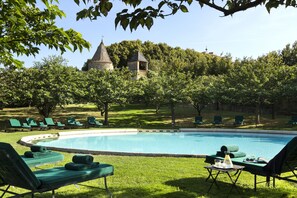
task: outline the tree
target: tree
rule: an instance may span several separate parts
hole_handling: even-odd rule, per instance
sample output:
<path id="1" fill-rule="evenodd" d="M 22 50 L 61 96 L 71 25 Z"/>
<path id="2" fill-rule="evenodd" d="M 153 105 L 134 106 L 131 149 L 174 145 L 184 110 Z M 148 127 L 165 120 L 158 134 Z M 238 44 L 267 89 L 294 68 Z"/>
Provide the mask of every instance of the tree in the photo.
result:
<path id="1" fill-rule="evenodd" d="M 121 0 L 121 2 L 126 4 L 122 6 L 126 6 L 122 11 L 117 13 L 115 19 L 115 26 L 121 25 L 125 30 L 128 26 L 131 31 L 136 30 L 139 26 L 146 27 L 149 29 L 152 27 L 156 18 L 161 18 L 163 19 L 168 16 L 173 15 L 180 11 L 184 13 L 188 12 L 188 8 L 195 2 L 199 3 L 200 7 L 207 6 L 218 11 L 223 13 L 224 16 L 232 15 L 235 13 L 249 9 L 260 5 L 265 6 L 269 13 L 272 8 L 276 8 L 280 6 L 286 6 L 297 7 L 296 1 L 288 0 L 278 1 L 280 0 L 236 0 L 238 1 L 230 0 L 217 1 L 201 0 L 165 0 L 153 1 L 150 3 L 142 3 L 145 1 L 139 0 Z M 90 18 L 92 21 L 102 16 L 107 16 L 113 7 L 113 3 L 109 0 L 102 1 L 94 0 L 73 0 L 78 4 L 83 3 L 90 6 L 84 9 L 77 13 L 77 20 L 85 18 Z M 128 9 L 132 7 L 134 9 Z"/>
<path id="2" fill-rule="evenodd" d="M 117 69 L 112 71 L 106 71 L 108 70 L 103 71 L 95 69 L 90 69 L 92 70 L 87 71 L 87 93 L 88 101 L 94 103 L 97 107 L 100 112 L 101 110 L 101 115 L 104 115 L 104 124 L 107 125 L 109 124 L 109 105 L 113 103 L 122 104 L 126 103 L 130 95 L 133 94 L 133 87 L 131 84 L 131 79 L 132 75 L 129 71 L 124 69 L 122 70 Z"/>
<path id="3" fill-rule="evenodd" d="M 3 106 L 14 107 L 22 106 L 26 106 L 30 105 L 31 101 L 32 95 L 28 90 L 30 90 L 30 85 L 29 74 L 27 73 L 25 68 L 21 69 L 15 70 L 4 68 L 0 70 L 0 81 L 1 79 L 0 88 L 0 100 L 3 104 Z"/>
<path id="4" fill-rule="evenodd" d="M 189 87 L 189 98 L 191 103 L 196 110 L 199 116 L 201 116 L 201 111 L 209 104 L 213 103 L 213 96 L 211 95 L 210 88 L 211 88 L 214 81 L 214 77 L 210 76 L 201 76 L 194 79 Z"/>
<path id="5" fill-rule="evenodd" d="M 22 62 L 13 57 L 16 55 L 35 55 L 39 53 L 39 46 L 44 45 L 50 48 L 53 48 L 59 50 L 63 53 L 67 49 L 73 51 L 80 50 L 81 52 L 83 48 L 89 48 L 90 44 L 82 38 L 82 35 L 72 29 L 65 30 L 56 26 L 55 21 L 57 17 L 65 17 L 65 13 L 59 9 L 57 5 L 52 4 L 53 1 L 58 2 L 58 0 L 41 0 L 45 8 L 43 9 L 39 8 L 36 1 L 26 0 L 20 0 L 14 1 L 10 0 L 0 1 L 0 63 L 7 67 L 11 67 L 13 68 L 22 66 Z"/>
<path id="6" fill-rule="evenodd" d="M 59 56 L 52 56 L 43 59 L 42 62 L 36 62 L 33 68 L 28 69 L 27 71 L 30 75 L 29 81 L 31 88 L 26 90 L 32 93 L 32 100 L 31 105 L 37 108 L 40 115 L 47 118 L 55 110 L 56 106 L 60 105 L 61 107 L 66 104 L 72 103 L 74 99 L 76 93 L 80 91 L 80 88 L 78 83 L 78 72 L 76 68 L 67 66 L 66 60 Z"/>
<path id="7" fill-rule="evenodd" d="M 180 72 L 173 72 L 167 71 L 169 72 L 163 71 L 165 72 L 162 72 L 157 76 L 160 88 L 156 90 L 159 98 L 163 99 L 163 103 L 170 106 L 169 107 L 171 112 L 172 126 L 173 127 L 175 127 L 176 122 L 175 121 L 175 108 L 177 104 L 187 102 L 188 100 L 188 87 L 190 84 L 191 75 Z"/>
<path id="8" fill-rule="evenodd" d="M 292 45 L 291 47 L 290 44 L 286 45 L 286 47 L 281 51 L 281 55 L 283 60 L 285 64 L 290 66 L 297 65 L 297 41 L 295 41 Z"/>
<path id="9" fill-rule="evenodd" d="M 164 88 L 161 84 L 161 80 L 162 78 L 158 76 L 159 72 L 156 72 L 150 71 L 148 78 L 142 79 L 144 94 L 143 92 L 143 97 L 146 104 L 150 104 L 154 105 L 156 110 L 156 114 L 158 113 L 161 106 L 164 102 L 164 92 L 163 88 Z"/>
<path id="10" fill-rule="evenodd" d="M 246 61 L 241 65 L 236 65 L 225 78 L 225 85 L 224 92 L 225 96 L 230 102 L 234 104 L 245 105 L 253 105 L 255 108 L 256 120 L 256 124 L 261 124 L 260 119 L 261 109 L 263 105 L 274 105 L 275 103 L 283 98 L 282 88 L 290 78 L 291 74 L 290 73 L 289 67 L 270 64 L 276 60 L 265 60 L 264 62 L 262 57 L 260 60 L 248 62 Z"/>

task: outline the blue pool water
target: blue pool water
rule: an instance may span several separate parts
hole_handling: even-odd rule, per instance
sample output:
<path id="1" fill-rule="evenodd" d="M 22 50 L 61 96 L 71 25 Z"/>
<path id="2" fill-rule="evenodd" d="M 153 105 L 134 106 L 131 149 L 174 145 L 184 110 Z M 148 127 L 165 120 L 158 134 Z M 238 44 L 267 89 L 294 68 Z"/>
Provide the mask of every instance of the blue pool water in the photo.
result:
<path id="1" fill-rule="evenodd" d="M 193 155 L 215 154 L 219 150 L 222 145 L 239 145 L 239 151 L 245 152 L 249 156 L 260 156 L 269 159 L 276 155 L 294 136 L 292 135 L 259 134 L 243 133 L 226 133 L 220 132 L 216 133 L 196 132 L 178 132 L 176 133 L 143 133 L 119 135 L 94 136 L 90 137 L 86 136 L 77 138 L 66 138 L 49 141 L 43 141 L 36 143 L 39 145 L 62 148 L 115 152 L 142 153 L 170 154 Z"/>

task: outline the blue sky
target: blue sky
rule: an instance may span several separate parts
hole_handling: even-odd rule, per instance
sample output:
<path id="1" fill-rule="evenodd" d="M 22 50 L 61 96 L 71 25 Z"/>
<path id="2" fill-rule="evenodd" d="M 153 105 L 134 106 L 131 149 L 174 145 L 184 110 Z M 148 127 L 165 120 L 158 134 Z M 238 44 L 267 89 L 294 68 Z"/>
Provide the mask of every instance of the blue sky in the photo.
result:
<path id="1" fill-rule="evenodd" d="M 118 1 L 113 1 L 114 5 L 114 10 L 106 17 L 99 18 L 95 21 L 91 21 L 87 19 L 79 21 L 75 20 L 77 12 L 85 6 L 78 7 L 72 0 L 68 1 L 60 1 L 60 8 L 66 13 L 67 17 L 57 21 L 57 25 L 66 29 L 72 28 L 81 33 L 85 39 L 92 44 L 91 49 L 73 53 L 69 52 L 63 54 L 63 57 L 68 60 L 68 65 L 76 67 L 80 69 L 87 60 L 93 56 L 102 38 L 106 46 L 126 40 L 132 40 L 151 41 L 155 43 L 166 43 L 173 47 L 187 48 L 202 52 L 207 47 L 208 51 L 214 52 L 216 55 L 229 53 L 235 58 L 251 57 L 256 58 L 271 51 L 283 49 L 286 44 L 293 44 L 297 39 L 297 10 L 293 8 L 280 8 L 271 10 L 270 14 L 266 11 L 265 7 L 252 8 L 247 11 L 234 14 L 233 16 L 223 17 L 221 13 L 205 6 L 201 9 L 197 3 L 193 3 L 189 10 L 189 13 L 179 13 L 164 19 L 160 19 L 156 20 L 151 30 L 143 29 L 139 29 L 131 33 L 130 30 L 124 31 L 120 26 L 115 30 L 114 21 L 115 14 L 123 9 L 123 5 Z M 34 57 L 32 56 L 28 57 L 24 56 L 18 58 L 25 62 L 25 67 L 31 67 L 35 61 L 40 61 L 45 57 L 52 55 L 58 55 L 61 53 L 54 50 L 49 50 L 45 47 L 41 47 L 40 53 Z"/>

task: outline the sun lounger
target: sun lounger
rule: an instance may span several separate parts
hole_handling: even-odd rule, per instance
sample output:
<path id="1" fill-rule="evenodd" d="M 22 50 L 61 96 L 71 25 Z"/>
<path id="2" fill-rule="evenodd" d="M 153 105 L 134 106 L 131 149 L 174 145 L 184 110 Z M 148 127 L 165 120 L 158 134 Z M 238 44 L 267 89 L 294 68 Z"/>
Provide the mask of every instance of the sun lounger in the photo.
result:
<path id="1" fill-rule="evenodd" d="M 83 124 L 78 121 L 74 120 L 76 119 L 72 117 L 68 117 L 67 120 L 67 125 L 71 127 L 83 127 Z"/>
<path id="2" fill-rule="evenodd" d="M 21 155 L 22 158 L 29 167 L 35 167 L 40 166 L 46 164 L 57 163 L 55 162 L 63 161 L 64 157 L 61 153 L 56 152 L 49 150 L 48 151 L 45 147 L 33 145 L 32 147 L 31 145 L 31 150 L 24 153 L 24 155 Z M 35 150 L 39 148 L 41 149 L 39 150 Z M 44 148 L 46 149 L 43 149 Z"/>
<path id="3" fill-rule="evenodd" d="M 9 119 L 9 126 L 8 128 L 20 129 L 24 130 L 22 129 L 26 129 L 31 130 L 31 126 L 30 126 L 26 123 L 22 123 L 17 119 L 12 118 L 14 119 Z"/>
<path id="4" fill-rule="evenodd" d="M 39 122 L 39 124 L 36 122 L 34 118 L 26 118 L 27 124 L 32 128 L 39 128 L 41 130 L 47 129 L 47 124 L 46 126 L 43 122 Z"/>
<path id="5" fill-rule="evenodd" d="M 288 124 L 295 125 L 297 125 L 297 116 L 295 115 L 291 117 L 291 120 L 289 120 Z"/>
<path id="6" fill-rule="evenodd" d="M 202 118 L 202 116 L 195 116 L 194 126 L 195 125 L 196 126 L 197 125 L 201 125 L 203 123 Z"/>
<path id="7" fill-rule="evenodd" d="M 65 127 L 65 124 L 60 123 L 62 122 L 57 122 L 55 123 L 53 119 L 49 117 L 45 118 L 44 117 L 44 121 L 47 126 L 50 127 L 62 129 Z"/>
<path id="8" fill-rule="evenodd" d="M 237 115 L 236 117 L 235 115 L 234 125 L 238 125 L 237 126 L 245 124 L 244 123 L 244 117 L 241 115 Z"/>
<path id="9" fill-rule="evenodd" d="M 222 117 L 218 115 L 216 116 L 214 116 L 213 124 L 216 125 L 218 125 L 223 124 L 222 119 Z"/>
<path id="10" fill-rule="evenodd" d="M 257 175 L 267 177 L 265 182 L 269 185 L 271 178 L 273 179 L 273 186 L 275 186 L 275 178 L 292 182 L 297 183 L 297 174 L 296 170 L 297 164 L 297 137 L 294 137 L 280 152 L 267 163 L 263 161 L 251 161 L 245 159 L 248 159 L 244 157 L 242 158 L 236 158 L 232 159 L 232 164 L 238 165 L 245 166 L 244 170 L 254 174 L 254 189 L 256 192 L 256 185 L 259 183 L 263 183 L 263 181 L 257 182 Z M 215 155 L 207 155 L 205 161 L 207 163 L 213 164 L 215 159 L 219 159 L 223 160 L 223 158 Z M 282 173 L 292 173 L 288 176 L 283 176 Z"/>
<path id="11" fill-rule="evenodd" d="M 0 189 L 4 193 L 0 196 L 2 197 L 6 194 L 11 194 L 19 196 L 23 196 L 29 194 L 33 197 L 36 192 L 40 193 L 48 191 L 52 191 L 52 197 L 54 197 L 55 190 L 66 185 L 75 184 L 104 177 L 105 189 L 110 194 L 107 185 L 106 177 L 112 175 L 113 175 L 114 169 L 112 165 L 106 164 L 99 164 L 91 168 L 84 169 L 80 170 L 69 170 L 64 167 L 59 167 L 48 169 L 39 170 L 33 172 L 23 160 L 17 153 L 10 144 L 0 142 L 0 179 L 2 180 L 2 184 L 6 185 L 5 189 Z M 9 188 L 12 186 L 22 188 L 28 190 L 27 192 L 20 195 L 13 191 L 16 188 Z"/>
<path id="12" fill-rule="evenodd" d="M 99 121 L 95 119 L 97 118 L 93 117 L 87 117 L 87 121 L 89 126 L 92 126 L 99 127 L 104 125 Z"/>

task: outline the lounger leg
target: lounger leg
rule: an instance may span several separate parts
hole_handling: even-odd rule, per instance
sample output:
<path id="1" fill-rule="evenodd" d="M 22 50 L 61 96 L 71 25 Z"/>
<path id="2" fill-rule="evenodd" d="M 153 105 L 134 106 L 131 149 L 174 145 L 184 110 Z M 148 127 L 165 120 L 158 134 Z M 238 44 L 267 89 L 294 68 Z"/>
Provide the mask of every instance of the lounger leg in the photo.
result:
<path id="1" fill-rule="evenodd" d="M 270 184 L 270 176 L 266 176 L 266 184 L 269 188 Z"/>
<path id="2" fill-rule="evenodd" d="M 275 189 L 275 177 L 273 177 L 273 186 Z"/>
<path id="3" fill-rule="evenodd" d="M 56 191 L 52 190 L 52 198 L 55 198 L 55 192 Z"/>
<path id="4" fill-rule="evenodd" d="M 256 179 L 257 175 L 255 173 L 254 178 L 254 191 L 256 192 L 257 178 Z"/>
<path id="5" fill-rule="evenodd" d="M 107 179 L 105 175 L 104 180 L 105 189 L 108 194 L 110 198 L 112 198 L 112 194 L 109 190 L 107 184 Z"/>

